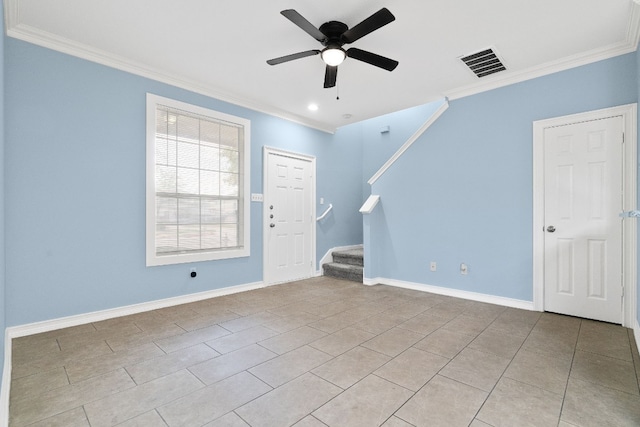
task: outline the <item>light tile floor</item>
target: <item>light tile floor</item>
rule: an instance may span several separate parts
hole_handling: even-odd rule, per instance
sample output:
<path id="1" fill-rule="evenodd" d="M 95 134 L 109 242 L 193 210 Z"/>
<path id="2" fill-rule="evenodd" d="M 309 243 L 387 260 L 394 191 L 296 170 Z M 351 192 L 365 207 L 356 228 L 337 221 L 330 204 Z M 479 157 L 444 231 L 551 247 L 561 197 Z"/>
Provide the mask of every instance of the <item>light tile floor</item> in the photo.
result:
<path id="1" fill-rule="evenodd" d="M 638 384 L 640 361 L 631 330 L 609 324 L 546 313 L 531 312 L 379 285 L 370 287 L 334 279 L 321 277 L 16 339 L 13 343 L 13 370 L 10 400 L 10 426 L 23 426 L 255 426 L 379 426 L 511 426 L 640 426 L 640 396 Z"/>

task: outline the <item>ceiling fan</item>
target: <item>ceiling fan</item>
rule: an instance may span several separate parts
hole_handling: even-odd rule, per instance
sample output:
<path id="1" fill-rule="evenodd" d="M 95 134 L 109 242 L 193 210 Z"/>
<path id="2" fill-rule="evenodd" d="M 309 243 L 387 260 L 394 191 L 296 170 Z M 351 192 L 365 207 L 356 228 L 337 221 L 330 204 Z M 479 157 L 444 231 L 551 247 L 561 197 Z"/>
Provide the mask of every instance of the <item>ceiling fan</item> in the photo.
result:
<path id="1" fill-rule="evenodd" d="M 324 88 L 330 88 L 336 86 L 337 72 L 337 67 L 348 57 L 391 71 L 397 67 L 399 62 L 370 52 L 355 48 L 343 49 L 343 45 L 352 43 L 364 36 L 394 21 L 395 17 L 388 9 L 383 8 L 350 29 L 346 24 L 338 21 L 329 21 L 317 28 L 295 10 L 291 9 L 284 10 L 280 13 L 326 47 L 321 50 L 315 49 L 292 54 L 268 60 L 268 65 L 275 65 L 294 60 L 319 54 L 326 65 Z"/>

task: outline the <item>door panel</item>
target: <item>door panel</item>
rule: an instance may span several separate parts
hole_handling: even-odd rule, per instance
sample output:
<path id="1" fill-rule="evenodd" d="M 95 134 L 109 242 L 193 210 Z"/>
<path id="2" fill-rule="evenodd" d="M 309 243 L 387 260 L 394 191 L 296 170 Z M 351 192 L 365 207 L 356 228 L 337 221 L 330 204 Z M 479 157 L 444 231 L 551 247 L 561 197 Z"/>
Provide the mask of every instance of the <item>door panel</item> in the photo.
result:
<path id="1" fill-rule="evenodd" d="M 573 271 L 574 273 L 574 244 L 573 239 L 558 239 L 557 246 L 557 252 L 558 256 L 557 263 L 558 272 L 557 289 L 557 293 L 573 296 L 575 287 Z"/>
<path id="2" fill-rule="evenodd" d="M 622 323 L 622 222 L 618 215 L 622 208 L 622 117 L 603 119 L 548 128 L 544 132 L 545 154 L 545 292 L 544 304 L 545 310 L 616 323 Z"/>

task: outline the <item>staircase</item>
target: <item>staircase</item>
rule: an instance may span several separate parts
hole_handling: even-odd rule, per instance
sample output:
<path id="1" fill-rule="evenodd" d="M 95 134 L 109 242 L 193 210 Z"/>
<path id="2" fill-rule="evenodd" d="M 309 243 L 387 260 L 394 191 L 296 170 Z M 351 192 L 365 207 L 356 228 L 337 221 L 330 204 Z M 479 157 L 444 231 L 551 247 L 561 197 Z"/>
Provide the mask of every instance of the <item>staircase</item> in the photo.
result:
<path id="1" fill-rule="evenodd" d="M 364 257 L 362 248 L 352 249 L 332 252 L 333 262 L 323 264 L 324 275 L 362 283 L 363 281 Z"/>

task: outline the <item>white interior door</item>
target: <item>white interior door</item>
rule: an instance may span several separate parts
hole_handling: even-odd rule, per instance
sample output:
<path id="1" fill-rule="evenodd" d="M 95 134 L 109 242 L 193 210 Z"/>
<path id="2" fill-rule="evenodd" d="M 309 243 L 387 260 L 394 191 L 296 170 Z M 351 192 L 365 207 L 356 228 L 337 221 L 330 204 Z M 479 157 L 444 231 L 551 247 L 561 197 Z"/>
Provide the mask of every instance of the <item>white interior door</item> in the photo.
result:
<path id="1" fill-rule="evenodd" d="M 621 116 L 545 128 L 544 134 L 544 310 L 616 323 L 622 322 L 622 220 L 619 216 L 623 206 L 623 121 Z"/>
<path id="2" fill-rule="evenodd" d="M 314 232 L 315 222 L 313 205 L 314 199 L 314 165 L 312 160 L 274 152 L 267 152 L 266 157 L 265 207 L 266 271 L 266 279 L 269 284 L 285 282 L 312 277 L 314 273 Z"/>

